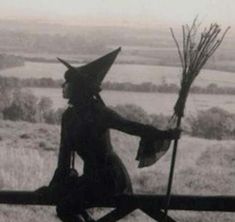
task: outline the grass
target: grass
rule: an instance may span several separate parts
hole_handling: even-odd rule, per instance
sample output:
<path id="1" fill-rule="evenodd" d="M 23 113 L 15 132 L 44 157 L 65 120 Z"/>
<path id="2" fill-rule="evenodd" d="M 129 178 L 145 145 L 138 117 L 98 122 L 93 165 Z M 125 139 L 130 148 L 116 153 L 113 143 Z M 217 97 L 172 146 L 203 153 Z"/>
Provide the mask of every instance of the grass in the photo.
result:
<path id="1" fill-rule="evenodd" d="M 0 189 L 25 190 L 34 190 L 40 186 L 48 184 L 56 167 L 59 142 L 60 127 L 43 124 L 33 124 L 22 122 L 0 121 Z M 194 138 L 183 136 L 180 141 L 176 164 L 176 169 L 173 187 L 173 193 L 178 194 L 192 194 L 199 195 L 203 194 L 212 195 L 231 195 L 235 193 L 234 180 L 235 173 L 234 168 L 235 163 L 234 152 L 235 141 L 219 141 Z M 169 166 L 171 155 L 171 150 L 152 167 L 138 169 L 135 159 L 139 139 L 135 137 L 127 135 L 117 131 L 112 131 L 112 139 L 115 149 L 119 154 L 123 160 L 131 176 L 135 192 L 142 193 L 165 193 L 168 176 Z M 56 218 L 54 207 L 31 206 L 14 206 L 0 205 L 0 221 L 11 222 L 23 221 L 28 222 L 32 221 L 37 222 L 60 221 Z M 177 221 L 186 222 L 192 221 L 201 222 L 207 222 L 212 221 L 219 222 L 223 221 L 230 222 L 234 221 L 235 216 L 229 213 L 175 212 L 169 212 Z M 139 211 L 137 211 L 127 217 L 122 221 L 153 221 L 144 215 Z M 76 164 L 78 169 L 82 170 L 82 164 L 79 160 Z"/>

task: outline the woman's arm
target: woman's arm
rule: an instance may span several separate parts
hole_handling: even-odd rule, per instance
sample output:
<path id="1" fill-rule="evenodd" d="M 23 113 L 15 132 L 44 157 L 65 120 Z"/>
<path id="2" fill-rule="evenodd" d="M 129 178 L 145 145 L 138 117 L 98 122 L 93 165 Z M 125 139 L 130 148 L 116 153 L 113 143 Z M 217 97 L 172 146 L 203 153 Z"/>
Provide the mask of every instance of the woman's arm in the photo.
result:
<path id="1" fill-rule="evenodd" d="M 104 114 L 105 116 L 105 120 L 107 124 L 108 127 L 111 128 L 116 129 L 129 134 L 147 138 L 164 139 L 176 139 L 178 138 L 180 133 L 178 131 L 174 130 L 165 130 L 167 131 L 160 130 L 150 125 L 144 124 L 129 120 L 121 116 L 114 111 L 106 107 L 105 108 Z"/>

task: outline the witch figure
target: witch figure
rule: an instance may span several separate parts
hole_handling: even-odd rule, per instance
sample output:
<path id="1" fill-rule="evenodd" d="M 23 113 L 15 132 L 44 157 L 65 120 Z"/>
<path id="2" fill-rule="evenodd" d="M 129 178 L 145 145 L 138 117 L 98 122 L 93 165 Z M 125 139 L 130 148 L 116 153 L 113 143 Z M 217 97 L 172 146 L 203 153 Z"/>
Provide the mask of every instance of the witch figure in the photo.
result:
<path id="1" fill-rule="evenodd" d="M 162 151 L 157 149 L 154 142 L 161 141 L 168 141 L 178 138 L 180 133 L 179 130 L 160 130 L 152 126 L 143 124 L 128 120 L 121 116 L 111 109 L 106 106 L 99 94 L 101 90 L 101 84 L 106 74 L 110 68 L 120 50 L 120 47 L 110 53 L 86 65 L 79 67 L 75 67 L 63 60 L 59 59 L 68 69 L 64 74 L 65 81 L 63 85 L 63 97 L 67 99 L 69 104 L 62 117 L 61 136 L 61 140 L 58 161 L 58 166 L 49 187 L 55 188 L 57 201 L 57 216 L 64 222 L 75 222 L 92 220 L 84 210 L 86 203 L 113 197 L 120 194 L 132 192 L 132 185 L 127 171 L 122 161 L 114 151 L 110 139 L 110 129 L 118 130 L 133 135 L 140 137 L 140 146 L 138 151 L 137 158 L 140 162 L 140 167 L 150 165 L 158 159 L 158 153 Z M 78 176 L 74 167 L 74 156 L 76 152 L 84 162 L 83 174 Z"/>

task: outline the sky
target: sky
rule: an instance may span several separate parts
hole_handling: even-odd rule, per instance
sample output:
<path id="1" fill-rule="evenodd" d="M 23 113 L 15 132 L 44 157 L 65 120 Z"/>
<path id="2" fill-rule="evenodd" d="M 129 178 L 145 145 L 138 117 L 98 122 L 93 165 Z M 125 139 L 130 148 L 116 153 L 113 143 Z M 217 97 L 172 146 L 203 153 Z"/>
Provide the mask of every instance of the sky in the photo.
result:
<path id="1" fill-rule="evenodd" d="M 1 0 L 0 15 L 0 19 L 11 19 L 38 20 L 52 22 L 64 23 L 74 25 L 87 25 L 136 26 L 148 26 L 190 23 L 196 15 L 199 15 L 200 21 L 205 22 L 216 22 L 228 26 L 235 26 L 235 0 L 8 0 L 10 1 Z"/>

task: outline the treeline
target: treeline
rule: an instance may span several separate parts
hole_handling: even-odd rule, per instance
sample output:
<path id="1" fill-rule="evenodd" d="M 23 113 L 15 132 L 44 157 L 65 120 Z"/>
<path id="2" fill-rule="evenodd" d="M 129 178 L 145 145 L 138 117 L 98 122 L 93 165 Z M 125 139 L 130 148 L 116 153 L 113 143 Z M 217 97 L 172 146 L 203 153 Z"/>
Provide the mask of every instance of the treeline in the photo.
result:
<path id="1" fill-rule="evenodd" d="M 42 122 L 49 123 L 53 124 L 60 123 L 60 119 L 64 109 L 53 109 L 53 101 L 49 97 L 45 97 L 39 98 L 32 93 L 29 89 L 25 90 L 19 86 L 17 86 L 11 79 L 0 77 L 0 118 L 6 120 L 18 121 L 19 120 L 31 122 Z"/>
<path id="2" fill-rule="evenodd" d="M 61 85 L 63 82 L 63 80 L 55 80 L 51 78 L 27 78 L 23 79 L 15 77 L 6 77 L 0 76 L 0 85 L 4 85 L 6 87 L 10 87 L 14 88 L 16 87 L 20 88 L 27 87 L 31 87 L 50 88 L 56 88 L 61 87 Z"/>
<path id="3" fill-rule="evenodd" d="M 128 82 L 123 82 L 121 83 L 108 81 L 103 83 L 102 88 L 105 90 L 127 91 L 134 92 L 147 92 L 154 93 L 152 92 L 164 93 L 178 93 L 179 89 L 179 86 L 173 83 L 169 84 L 164 82 L 160 85 L 156 85 L 150 82 L 145 82 L 140 84 L 136 84 Z M 14 77 L 4 77 L 0 76 L 0 82 L 7 86 L 16 87 L 29 87 L 56 88 L 60 87 L 64 80 L 55 80 L 51 78 L 33 78 L 21 79 Z M 212 83 L 207 86 L 203 87 L 199 86 L 192 86 L 190 93 L 201 94 L 224 94 L 235 95 L 235 87 L 227 87 L 229 86 L 220 87 L 216 84 Z"/>
<path id="4" fill-rule="evenodd" d="M 25 121 L 35 123 L 39 122 L 43 122 L 51 124 L 59 124 L 64 109 L 60 108 L 55 110 L 53 107 L 53 101 L 48 97 L 43 97 L 39 98 L 35 96 L 32 92 L 28 91 L 23 91 L 25 90 L 18 88 L 12 89 L 0 88 L 0 115 L 1 119 L 7 120 L 18 121 Z"/>
<path id="5" fill-rule="evenodd" d="M 127 82 L 121 83 L 110 82 L 106 82 L 104 83 L 103 84 L 103 89 L 110 90 L 124 91 L 145 92 L 149 92 L 170 93 L 178 93 L 180 88 L 179 87 L 179 86 L 173 83 L 169 84 L 167 83 L 163 83 L 159 85 L 156 85 L 150 82 L 146 82 L 139 84 L 135 84 Z M 227 87 L 229 86 L 220 87 L 216 84 L 212 83 L 204 87 L 198 86 L 192 86 L 190 90 L 191 93 L 200 94 L 228 94 L 235 95 L 235 87 Z"/>
<path id="6" fill-rule="evenodd" d="M 188 126 L 188 130 L 189 134 L 196 137 L 200 137 L 210 139 L 215 139 L 219 140 L 226 139 L 235 139 L 235 114 L 229 112 L 217 107 L 214 107 L 207 110 L 203 110 L 197 113 L 197 115 L 188 117 L 186 120 Z"/>
<path id="7" fill-rule="evenodd" d="M 0 55 L 0 69 L 13 68 L 11 67 L 23 66 L 24 64 L 24 59 L 18 56 L 11 55 L 1 54 Z"/>
<path id="8" fill-rule="evenodd" d="M 109 82 L 109 81 L 103 83 L 102 88 L 108 90 L 126 91 L 141 92 L 153 92 L 172 93 L 176 93 L 179 91 L 179 87 L 175 84 L 171 84 L 163 83 L 159 85 L 156 85 L 150 82 L 145 82 L 140 84 L 136 84 L 128 82 L 124 82 L 120 83 L 116 82 Z"/>

